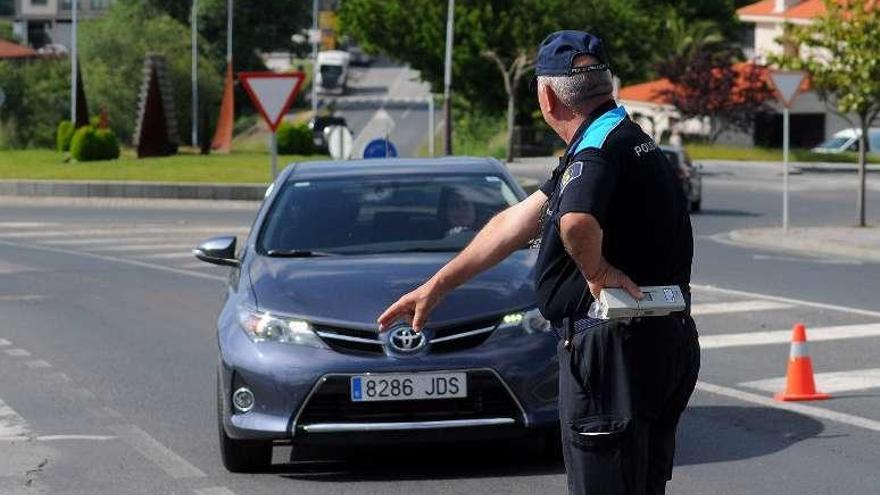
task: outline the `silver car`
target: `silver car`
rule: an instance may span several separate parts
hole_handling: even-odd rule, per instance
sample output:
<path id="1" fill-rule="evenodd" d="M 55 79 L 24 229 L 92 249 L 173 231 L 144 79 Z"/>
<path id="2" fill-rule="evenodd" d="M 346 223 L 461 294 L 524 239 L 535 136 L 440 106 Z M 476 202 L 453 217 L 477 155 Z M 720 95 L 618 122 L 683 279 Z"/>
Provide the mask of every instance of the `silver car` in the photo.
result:
<path id="1" fill-rule="evenodd" d="M 702 196 L 702 185 L 701 166 L 693 164 L 685 149 L 681 146 L 663 145 L 660 147 L 669 162 L 676 170 L 676 172 L 681 181 L 684 192 L 688 200 L 689 208 L 690 212 L 697 212 L 701 210 Z"/>

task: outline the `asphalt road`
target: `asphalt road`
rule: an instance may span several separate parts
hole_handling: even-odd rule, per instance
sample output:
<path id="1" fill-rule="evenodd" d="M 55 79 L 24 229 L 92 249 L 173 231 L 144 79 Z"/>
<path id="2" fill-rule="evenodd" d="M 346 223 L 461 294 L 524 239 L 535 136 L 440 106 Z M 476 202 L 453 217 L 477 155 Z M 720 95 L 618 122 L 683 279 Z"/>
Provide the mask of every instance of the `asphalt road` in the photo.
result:
<path id="1" fill-rule="evenodd" d="M 322 99 L 322 106 L 333 105 L 336 114 L 344 117 L 354 136 L 353 156 L 361 158 L 365 146 L 373 139 L 387 137 L 396 147 L 400 157 L 416 157 L 422 148 L 427 152 L 430 125 L 428 105 L 426 99 L 430 94 L 428 85 L 419 81 L 417 72 L 379 60 L 370 67 L 352 67 L 348 93 L 342 97 L 326 97 Z M 436 111 L 434 116 L 435 124 L 439 122 L 440 112 Z M 440 151 L 442 144 L 439 140 L 436 144 L 436 152 Z"/>
<path id="2" fill-rule="evenodd" d="M 234 476 L 222 469 L 217 452 L 213 394 L 216 351 L 213 324 L 221 302 L 223 269 L 198 264 L 188 252 L 198 240 L 222 233 L 245 234 L 254 215 L 254 204 L 80 200 L 0 199 L 0 493 L 182 493 L 203 495 L 256 494 L 564 493 L 561 464 L 541 457 L 533 443 L 475 445 L 303 453 L 276 448 L 273 473 Z M 695 310 L 703 345 L 701 382 L 680 428 L 677 466 L 670 494 L 876 494 L 880 481 L 877 465 L 880 439 L 880 382 L 876 355 L 880 349 L 880 265 L 849 259 L 797 256 L 730 245 L 723 234 L 733 228 L 779 224 L 780 197 L 778 171 L 765 168 L 713 165 L 706 168 L 704 212 L 693 217 L 696 231 Z M 793 179 L 792 215 L 793 225 L 846 224 L 855 216 L 851 174 L 803 174 Z M 765 382 L 784 375 L 790 327 L 796 322 L 806 322 L 820 386 L 833 388 L 833 400 L 787 407 L 768 400 L 777 384 Z M 872 176 L 869 218 L 880 219 L 880 177 Z M 542 176 L 541 167 L 515 167 L 519 175 Z"/>

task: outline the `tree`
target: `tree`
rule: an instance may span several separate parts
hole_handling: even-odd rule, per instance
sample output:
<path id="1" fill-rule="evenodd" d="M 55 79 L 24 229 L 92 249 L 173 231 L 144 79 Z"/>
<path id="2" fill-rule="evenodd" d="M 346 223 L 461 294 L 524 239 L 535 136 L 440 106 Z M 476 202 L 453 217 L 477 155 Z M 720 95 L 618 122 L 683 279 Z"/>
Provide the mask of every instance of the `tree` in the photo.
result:
<path id="1" fill-rule="evenodd" d="M 834 102 L 840 114 L 856 114 L 861 134 L 859 138 L 859 182 L 857 206 L 857 226 L 866 227 L 866 176 L 867 130 L 880 113 L 880 27 L 880 5 L 871 0 L 851 0 L 844 2 L 825 0 L 826 13 L 809 25 L 788 25 L 782 39 L 802 48 L 800 56 L 792 54 L 774 58 L 774 62 L 791 69 L 805 70 L 810 74 L 812 86 L 826 102 Z"/>
<path id="2" fill-rule="evenodd" d="M 660 92 L 660 96 L 677 109 L 683 119 L 698 118 L 708 118 L 710 125 L 709 139 L 714 142 L 725 130 L 751 131 L 755 115 L 766 110 L 766 101 L 772 96 L 766 81 L 766 70 L 753 64 L 739 62 L 739 50 L 729 45 L 718 26 L 712 21 L 689 22 L 671 12 L 665 22 L 668 35 L 668 54 L 656 64 L 657 72 L 669 81 L 669 85 Z"/>
<path id="3" fill-rule="evenodd" d="M 131 142 L 137 115 L 137 102 L 142 81 L 144 60 L 147 53 L 158 53 L 165 56 L 177 110 L 176 115 L 181 142 L 187 142 L 190 128 L 191 69 L 190 28 L 158 10 L 141 4 L 135 0 L 126 0 L 115 3 L 104 17 L 83 22 L 80 27 L 80 42 L 79 51 L 84 83 L 89 102 L 94 102 L 95 110 L 106 106 L 111 128 L 123 142 Z M 215 114 L 222 88 L 222 81 L 219 70 L 223 63 L 206 47 L 208 43 L 200 43 L 199 72 L 199 99 L 205 103 L 200 112 Z"/>
<path id="4" fill-rule="evenodd" d="M 0 85 L 6 96 L 6 101 L 0 109 L 0 148 L 54 147 L 56 128 L 59 121 L 69 117 L 70 65 L 66 59 L 39 59 L 24 61 L 0 61 Z"/>
<path id="5" fill-rule="evenodd" d="M 264 70 L 265 66 L 259 56 L 260 52 L 291 48 L 291 35 L 311 25 L 311 2 L 283 0 L 235 0 L 233 4 L 234 20 L 233 56 L 236 70 Z M 215 57 L 224 57 L 226 53 L 227 9 L 227 0 L 199 0 L 199 30 L 202 37 L 208 42 Z M 145 4 L 162 11 L 181 23 L 189 25 L 191 12 L 191 0 L 144 0 Z"/>
<path id="6" fill-rule="evenodd" d="M 657 30 L 636 0 L 566 2 L 561 0 L 456 0 L 455 48 L 453 58 L 453 83 L 456 94 L 465 98 L 475 111 L 494 112 L 507 108 L 508 156 L 512 153 L 513 126 L 518 108 L 517 97 L 523 77 L 530 72 L 539 43 L 548 34 L 559 29 L 577 29 L 589 31 L 604 38 L 616 74 L 623 79 L 637 80 L 650 73 L 650 66 L 644 62 L 652 52 L 651 39 Z M 383 53 L 420 71 L 422 77 L 439 93 L 443 80 L 446 3 L 433 0 L 347 0 L 341 4 L 340 19 L 342 30 L 356 40 L 368 51 Z M 531 108 L 535 108 L 536 102 L 530 101 Z"/>

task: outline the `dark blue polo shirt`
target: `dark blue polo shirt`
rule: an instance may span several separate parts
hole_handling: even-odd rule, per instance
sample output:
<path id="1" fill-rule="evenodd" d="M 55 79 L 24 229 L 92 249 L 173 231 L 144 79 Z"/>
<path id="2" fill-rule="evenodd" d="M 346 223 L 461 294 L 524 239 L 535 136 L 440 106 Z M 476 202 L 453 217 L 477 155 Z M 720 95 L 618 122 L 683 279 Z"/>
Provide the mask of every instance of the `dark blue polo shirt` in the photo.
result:
<path id="1" fill-rule="evenodd" d="M 693 239 L 686 199 L 678 177 L 654 141 L 629 119 L 624 108 L 609 101 L 595 110 L 579 128 L 551 177 L 540 189 L 548 198 L 536 270 L 536 288 L 540 310 L 545 317 L 553 321 L 585 315 L 592 300 L 584 278 L 563 245 L 559 229 L 559 218 L 570 211 L 588 213 L 596 218 L 603 231 L 602 253 L 606 260 L 632 278 L 639 286 L 678 284 L 688 293 L 693 253 Z"/>

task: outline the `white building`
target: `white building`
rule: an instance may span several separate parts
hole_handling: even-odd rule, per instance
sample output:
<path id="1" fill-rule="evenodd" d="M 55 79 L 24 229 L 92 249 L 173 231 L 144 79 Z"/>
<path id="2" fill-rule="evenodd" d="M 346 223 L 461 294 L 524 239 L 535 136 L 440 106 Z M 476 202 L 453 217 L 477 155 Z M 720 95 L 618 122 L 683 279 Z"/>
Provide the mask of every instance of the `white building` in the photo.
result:
<path id="1" fill-rule="evenodd" d="M 745 25 L 743 52 L 754 64 L 765 65 L 769 55 L 785 53 L 786 48 L 778 43 L 785 24 L 810 24 L 816 17 L 825 14 L 825 8 L 822 0 L 764 0 L 739 8 L 736 14 Z M 671 85 L 668 81 L 662 79 L 620 88 L 620 100 L 636 117 L 646 131 L 653 132 L 655 138 L 659 139 L 665 134 L 707 134 L 708 123 L 695 119 L 681 123 L 676 110 L 665 102 L 660 93 Z M 815 92 L 810 90 L 808 80 L 802 88 L 791 109 L 791 142 L 793 147 L 811 147 L 839 130 L 850 127 L 848 122 L 828 109 Z M 734 144 L 753 144 L 769 146 L 781 146 L 782 120 L 780 105 L 775 100 L 770 102 L 771 112 L 765 115 L 757 115 L 752 135 L 740 133 L 724 133 L 718 141 Z"/>
<path id="2" fill-rule="evenodd" d="M 70 48 L 71 32 L 72 0 L 14 0 L 14 32 L 21 42 L 34 48 L 39 48 L 51 44 Z M 102 15 L 112 4 L 114 0 L 78 0 L 78 18 L 85 19 Z"/>

